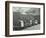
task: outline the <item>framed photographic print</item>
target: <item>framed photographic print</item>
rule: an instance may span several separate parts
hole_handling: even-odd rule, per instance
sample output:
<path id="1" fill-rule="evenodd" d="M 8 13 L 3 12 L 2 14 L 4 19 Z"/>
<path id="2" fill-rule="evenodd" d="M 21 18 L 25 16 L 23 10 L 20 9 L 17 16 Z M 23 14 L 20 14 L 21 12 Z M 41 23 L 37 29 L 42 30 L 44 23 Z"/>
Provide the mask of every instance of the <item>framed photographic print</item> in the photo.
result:
<path id="1" fill-rule="evenodd" d="M 44 35 L 45 33 L 45 4 L 43 3 L 37 3 L 33 2 L 35 3 L 31 2 L 26 2 L 12 1 L 6 1 L 5 4 L 5 36 L 9 37 L 14 36 L 21 36 L 34 35 Z"/>

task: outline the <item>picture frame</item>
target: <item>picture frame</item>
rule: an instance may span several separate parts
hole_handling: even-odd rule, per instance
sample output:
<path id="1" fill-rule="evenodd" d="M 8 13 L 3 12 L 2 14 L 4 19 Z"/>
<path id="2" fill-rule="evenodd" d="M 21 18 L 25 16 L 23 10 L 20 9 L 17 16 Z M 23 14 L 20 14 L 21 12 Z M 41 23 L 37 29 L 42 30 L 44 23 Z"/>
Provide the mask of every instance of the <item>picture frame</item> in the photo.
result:
<path id="1" fill-rule="evenodd" d="M 45 4 L 43 3 L 30 2 L 26 2 L 12 1 L 5 1 L 5 36 L 8 37 L 18 36 L 22 36 L 35 35 L 44 35 L 45 33 Z M 34 20 L 33 21 L 33 19 L 34 19 Z"/>

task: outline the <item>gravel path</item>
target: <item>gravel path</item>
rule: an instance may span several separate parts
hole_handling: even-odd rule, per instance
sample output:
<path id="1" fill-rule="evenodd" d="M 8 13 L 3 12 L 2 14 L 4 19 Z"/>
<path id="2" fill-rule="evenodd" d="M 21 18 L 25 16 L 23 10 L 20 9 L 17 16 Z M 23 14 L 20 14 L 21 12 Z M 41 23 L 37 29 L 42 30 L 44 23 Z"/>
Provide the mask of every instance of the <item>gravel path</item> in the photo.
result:
<path id="1" fill-rule="evenodd" d="M 26 29 L 23 30 L 40 30 L 40 24 L 36 25 L 35 25 L 31 27 L 27 27 Z"/>

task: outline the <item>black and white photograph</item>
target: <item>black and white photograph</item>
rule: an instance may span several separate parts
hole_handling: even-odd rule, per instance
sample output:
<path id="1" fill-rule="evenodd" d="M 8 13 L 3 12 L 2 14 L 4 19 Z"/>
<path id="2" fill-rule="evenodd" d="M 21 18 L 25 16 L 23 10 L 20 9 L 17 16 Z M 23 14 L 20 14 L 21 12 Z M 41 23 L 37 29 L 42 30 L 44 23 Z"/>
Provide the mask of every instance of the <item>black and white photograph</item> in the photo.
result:
<path id="1" fill-rule="evenodd" d="M 6 2 L 6 11 L 5 9 L 6 13 L 5 16 L 6 14 L 6 27 L 5 25 L 6 36 L 20 36 L 33 35 L 44 35 L 45 33 L 45 18 L 44 20 L 45 16 L 44 17 L 45 13 L 44 11 L 45 9 L 45 4 L 43 3 L 38 3 L 24 2 L 16 2 L 12 1 L 14 2 L 8 1 L 10 2 Z"/>
<path id="2" fill-rule="evenodd" d="M 13 31 L 26 30 L 40 30 L 40 8 L 36 8 L 26 7 L 13 7 Z"/>

